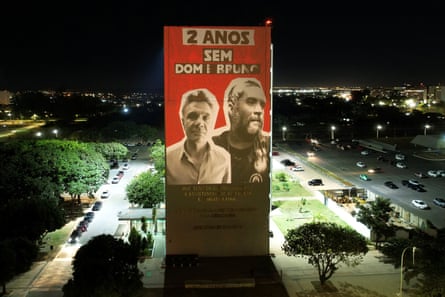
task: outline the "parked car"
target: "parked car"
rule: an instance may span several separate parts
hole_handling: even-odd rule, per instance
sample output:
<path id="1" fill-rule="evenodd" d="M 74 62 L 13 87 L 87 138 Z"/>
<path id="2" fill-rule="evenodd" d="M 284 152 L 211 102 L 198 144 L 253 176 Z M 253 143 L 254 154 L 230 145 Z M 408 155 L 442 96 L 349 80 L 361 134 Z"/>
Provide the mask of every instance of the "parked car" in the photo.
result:
<path id="1" fill-rule="evenodd" d="M 421 185 L 420 182 L 414 179 L 409 179 L 408 181 L 411 185 L 420 186 Z"/>
<path id="2" fill-rule="evenodd" d="M 434 170 L 430 170 L 427 172 L 428 176 L 434 177 L 438 177 L 441 175 L 437 172 L 439 171 Z"/>
<path id="3" fill-rule="evenodd" d="M 116 176 L 113 177 L 111 182 L 113 183 L 111 184 L 115 184 L 119 183 L 119 182 L 121 178 L 122 177 Z"/>
<path id="4" fill-rule="evenodd" d="M 94 212 L 92 211 L 87 212 L 84 216 L 84 220 L 87 220 L 88 222 L 92 222 L 92 221 L 94 217 Z"/>
<path id="5" fill-rule="evenodd" d="M 366 167 L 366 164 L 364 162 L 360 161 L 356 163 L 357 166 L 362 168 Z"/>
<path id="6" fill-rule="evenodd" d="M 391 181 L 387 181 L 383 184 L 386 186 L 392 189 L 398 189 L 398 186 L 394 183 Z"/>
<path id="7" fill-rule="evenodd" d="M 101 194 L 100 197 L 103 198 L 109 198 L 110 194 L 109 190 L 108 189 L 104 189 Z"/>
<path id="8" fill-rule="evenodd" d="M 405 155 L 399 153 L 395 155 L 395 159 L 401 161 L 405 160 Z"/>
<path id="9" fill-rule="evenodd" d="M 81 236 L 82 232 L 76 229 L 74 230 L 73 230 L 68 240 L 68 243 L 74 244 L 78 242 Z"/>
<path id="10" fill-rule="evenodd" d="M 288 159 L 284 159 L 280 162 L 284 165 L 287 166 L 294 166 L 296 165 L 295 162 L 292 161 Z"/>
<path id="11" fill-rule="evenodd" d="M 361 150 L 361 155 L 369 155 L 369 151 L 367 150 L 363 150 L 362 152 Z"/>
<path id="12" fill-rule="evenodd" d="M 426 178 L 429 176 L 421 172 L 415 172 L 414 175 L 419 178 Z"/>
<path id="13" fill-rule="evenodd" d="M 297 165 L 295 166 L 294 166 L 290 169 L 293 171 L 304 171 L 304 169 L 301 165 Z"/>
<path id="14" fill-rule="evenodd" d="M 123 170 L 128 170 L 129 168 L 129 164 L 128 163 L 124 163 L 122 167 Z"/>
<path id="15" fill-rule="evenodd" d="M 443 207 L 445 208 L 445 199 L 441 198 L 434 198 L 433 201 L 434 204 L 438 206 Z"/>
<path id="16" fill-rule="evenodd" d="M 323 183 L 322 179 L 312 179 L 308 181 L 308 185 L 313 186 L 323 185 Z"/>
<path id="17" fill-rule="evenodd" d="M 92 210 L 95 211 L 99 211 L 102 207 L 102 202 L 100 201 L 96 201 L 93 205 Z"/>
<path id="18" fill-rule="evenodd" d="M 378 161 L 387 162 L 388 162 L 388 159 L 381 155 L 380 154 L 377 158 Z"/>
<path id="19" fill-rule="evenodd" d="M 420 199 L 415 199 L 410 202 L 416 207 L 420 209 L 427 209 L 429 208 L 428 204 L 424 201 Z"/>
<path id="20" fill-rule="evenodd" d="M 403 162 L 396 162 L 396 166 L 397 168 L 401 168 L 402 169 L 407 168 L 407 165 Z"/>

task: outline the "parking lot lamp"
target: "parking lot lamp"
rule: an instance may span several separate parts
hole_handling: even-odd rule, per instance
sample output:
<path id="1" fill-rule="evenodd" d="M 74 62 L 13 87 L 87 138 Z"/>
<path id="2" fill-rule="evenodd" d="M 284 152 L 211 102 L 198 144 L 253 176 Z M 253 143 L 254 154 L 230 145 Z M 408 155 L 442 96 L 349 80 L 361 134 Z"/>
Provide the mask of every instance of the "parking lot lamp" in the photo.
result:
<path id="1" fill-rule="evenodd" d="M 287 128 L 288 127 L 284 126 L 282 128 L 282 140 L 285 141 L 286 139 L 285 134 L 287 130 Z"/>
<path id="2" fill-rule="evenodd" d="M 335 134 L 334 134 L 336 127 L 335 126 L 331 126 L 331 140 L 335 140 Z"/>
<path id="3" fill-rule="evenodd" d="M 426 132 L 427 134 L 427 129 L 431 128 L 431 126 L 427 124 L 425 125 L 424 126 L 424 133 L 425 137 L 427 135 Z"/>
<path id="4" fill-rule="evenodd" d="M 377 125 L 376 130 L 376 137 L 378 140 L 379 136 L 379 132 L 382 128 L 382 126 L 381 125 Z"/>
<path id="5" fill-rule="evenodd" d="M 412 248 L 412 256 L 413 266 L 415 262 L 415 253 L 416 247 L 414 246 L 412 247 L 407 247 L 403 249 L 401 256 L 400 275 L 400 286 L 399 293 L 396 295 L 401 296 L 403 296 L 403 274 L 404 262 L 404 258 L 405 254 L 408 249 Z"/>

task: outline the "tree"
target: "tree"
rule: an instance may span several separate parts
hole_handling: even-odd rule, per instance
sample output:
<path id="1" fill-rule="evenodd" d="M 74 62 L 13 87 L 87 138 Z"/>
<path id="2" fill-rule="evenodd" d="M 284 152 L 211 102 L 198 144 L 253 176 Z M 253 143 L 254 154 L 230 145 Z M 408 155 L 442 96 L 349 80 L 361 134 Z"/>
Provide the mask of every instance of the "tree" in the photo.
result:
<path id="1" fill-rule="evenodd" d="M 378 246 L 380 241 L 384 239 L 394 235 L 395 231 L 393 227 L 390 222 L 391 214 L 394 210 L 389 199 L 378 197 L 377 196 L 376 200 L 363 205 L 360 205 L 359 210 L 357 217 L 357 220 L 365 225 L 373 231 L 375 235 L 375 243 L 376 247 Z"/>
<path id="2" fill-rule="evenodd" d="M 126 189 L 128 200 L 129 202 L 137 204 L 145 208 L 152 208 L 152 217 L 153 223 L 155 227 L 155 232 L 157 232 L 156 205 L 165 200 L 164 176 L 158 172 L 154 174 L 148 171 L 142 173 L 131 181 L 127 186 Z"/>
<path id="3" fill-rule="evenodd" d="M 159 173 L 164 174 L 165 172 L 165 146 L 162 142 L 161 140 L 157 139 L 150 149 L 150 155 L 152 160 L 153 158 L 155 168 Z"/>
<path id="4" fill-rule="evenodd" d="M 282 248 L 286 255 L 307 258 L 309 264 L 317 268 L 319 277 L 320 284 L 323 285 L 335 272 L 339 268 L 339 264 L 343 263 L 349 266 L 355 266 L 361 263 L 364 255 L 368 252 L 366 240 L 361 234 L 352 229 L 343 227 L 333 223 L 321 222 L 311 222 L 303 225 L 295 229 L 289 230 L 285 237 L 285 241 Z"/>
<path id="5" fill-rule="evenodd" d="M 154 207 L 159 203 L 163 201 L 165 196 L 164 181 L 163 177 L 158 173 L 153 174 L 149 170 L 140 174 L 136 177 L 127 185 L 126 189 L 128 201 L 132 203 L 137 204 L 145 208 L 150 208 Z"/>
<path id="6" fill-rule="evenodd" d="M 109 296 L 114 297 L 133 296 L 142 288 L 141 275 L 137 265 L 137 253 L 131 246 L 120 239 L 116 239 L 110 235 L 99 235 L 92 239 L 78 250 L 73 260 L 73 277 L 63 286 L 64 297 L 82 296 L 87 297 L 104 297 Z"/>
<path id="7" fill-rule="evenodd" d="M 424 297 L 428 297 L 445 296 L 445 235 L 444 230 L 439 230 L 436 237 L 431 236 L 420 230 L 412 230 L 409 239 L 401 238 L 392 238 L 386 242 L 380 247 L 380 251 L 387 257 L 386 261 L 393 264 L 395 268 L 400 268 L 401 264 L 403 250 L 408 248 L 404 263 L 403 272 L 403 278 L 408 284 L 411 280 L 416 279 L 416 285 L 413 291 L 415 296 Z M 411 260 L 413 250 L 409 247 L 416 247 L 414 261 Z"/>

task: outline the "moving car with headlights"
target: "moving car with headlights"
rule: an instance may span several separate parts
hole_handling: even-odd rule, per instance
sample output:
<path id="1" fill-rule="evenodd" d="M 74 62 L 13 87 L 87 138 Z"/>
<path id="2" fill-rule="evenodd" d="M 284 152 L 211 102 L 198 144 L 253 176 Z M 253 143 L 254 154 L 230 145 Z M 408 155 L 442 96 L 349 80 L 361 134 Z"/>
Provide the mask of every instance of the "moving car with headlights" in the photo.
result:
<path id="1" fill-rule="evenodd" d="M 360 174 L 359 177 L 361 180 L 368 181 L 370 180 L 369 176 L 365 174 Z"/>

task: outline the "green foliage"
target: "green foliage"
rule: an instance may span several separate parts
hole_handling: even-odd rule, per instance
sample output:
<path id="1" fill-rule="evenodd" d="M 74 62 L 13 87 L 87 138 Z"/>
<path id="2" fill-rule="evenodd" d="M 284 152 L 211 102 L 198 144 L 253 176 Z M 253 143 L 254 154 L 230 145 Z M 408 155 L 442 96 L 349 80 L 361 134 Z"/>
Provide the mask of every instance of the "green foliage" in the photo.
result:
<path id="1" fill-rule="evenodd" d="M 163 176 L 159 173 L 152 174 L 152 173 L 148 171 L 140 174 L 136 177 L 127 185 L 126 189 L 127 195 L 129 202 L 140 205 L 141 207 L 150 208 L 154 207 L 165 199 L 164 181 Z"/>
<path id="2" fill-rule="evenodd" d="M 141 230 L 145 233 L 147 233 L 147 226 L 148 226 L 147 222 L 147 218 L 143 216 L 141 219 Z"/>
<path id="3" fill-rule="evenodd" d="M 272 197 L 299 197 L 303 196 L 304 197 L 313 196 L 313 194 L 304 188 L 299 182 L 289 181 L 289 177 L 287 173 L 283 172 L 277 172 L 272 180 Z"/>
<path id="4" fill-rule="evenodd" d="M 137 265 L 138 255 L 130 245 L 110 235 L 99 235 L 90 240 L 86 245 L 80 247 L 73 260 L 73 277 L 63 286 L 63 292 L 65 297 L 84 296 L 84 297 L 109 296 L 114 296 L 118 297 L 131 296 L 137 292 L 142 288 L 141 275 Z"/>
<path id="5" fill-rule="evenodd" d="M 357 221 L 362 223 L 369 228 L 375 233 L 376 237 L 375 241 L 377 246 L 380 240 L 393 236 L 395 232 L 394 228 L 390 222 L 391 214 L 393 211 L 390 200 L 385 198 L 377 197 L 376 200 L 363 205 L 360 205 L 359 210 L 357 217 Z"/>
<path id="6" fill-rule="evenodd" d="M 303 257 L 307 259 L 309 263 L 318 269 L 320 283 L 323 284 L 339 269 L 339 265 L 343 263 L 349 266 L 354 266 L 360 264 L 364 256 L 368 251 L 366 240 L 361 234 L 350 228 L 346 228 L 333 223 L 319 222 L 315 222 L 305 224 L 295 229 L 289 230 L 285 237 L 285 241 L 282 248 L 286 255 L 291 256 Z"/>
<path id="7" fill-rule="evenodd" d="M 163 174 L 165 173 L 165 146 L 160 139 L 157 139 L 150 149 L 150 156 L 154 163 L 154 166 L 158 173 Z"/>
<path id="8" fill-rule="evenodd" d="M 120 143 L 116 142 L 111 142 L 109 143 L 95 143 L 94 145 L 94 149 L 103 156 L 106 160 L 115 159 L 121 159 L 126 156 L 127 156 L 128 152 L 128 148 L 126 147 Z"/>
<path id="9" fill-rule="evenodd" d="M 32 264 L 38 253 L 38 249 L 35 243 L 27 239 L 23 238 L 16 237 L 16 238 L 5 239 L 0 241 L 0 284 L 3 285 L 3 294 L 6 294 L 6 289 L 5 284 L 10 280 L 17 274 L 22 273 L 30 269 Z"/>
<path id="10" fill-rule="evenodd" d="M 445 295 L 445 263 L 445 238 L 440 231 L 436 238 L 430 236 L 419 230 L 420 231 L 413 231 L 409 239 L 397 238 L 393 238 L 382 244 L 379 248 L 382 253 L 387 257 L 387 261 L 393 264 L 395 268 L 400 268 L 401 264 L 403 250 L 405 250 L 403 270 L 403 278 L 405 282 L 409 283 L 412 279 L 416 278 L 417 284 L 414 290 L 414 296 L 425 297 Z M 416 247 L 414 254 L 413 253 L 413 248 Z"/>
<path id="11" fill-rule="evenodd" d="M 286 174 L 282 172 L 278 172 L 280 173 L 276 173 L 275 176 L 276 179 L 281 182 L 286 182 L 287 180 L 287 174 Z"/>

